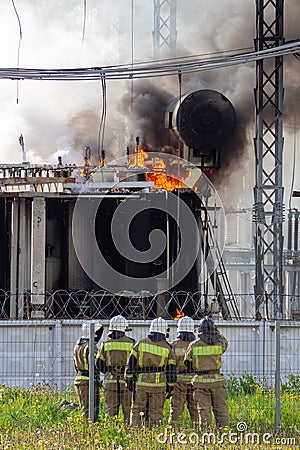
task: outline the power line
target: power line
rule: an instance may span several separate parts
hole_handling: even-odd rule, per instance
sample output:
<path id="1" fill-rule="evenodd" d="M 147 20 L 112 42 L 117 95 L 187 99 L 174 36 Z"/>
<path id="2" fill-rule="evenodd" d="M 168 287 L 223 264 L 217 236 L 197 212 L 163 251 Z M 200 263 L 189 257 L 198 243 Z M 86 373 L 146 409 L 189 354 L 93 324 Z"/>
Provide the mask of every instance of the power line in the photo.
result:
<path id="1" fill-rule="evenodd" d="M 260 60 L 292 54 L 296 54 L 300 52 L 300 41 L 281 45 L 280 46 L 252 52 L 237 54 L 229 54 L 210 58 L 192 57 L 189 59 L 176 59 L 169 63 L 162 60 L 154 64 L 153 61 L 123 65 L 66 69 L 36 69 L 14 68 L 4 68 L 0 69 L 0 79 L 25 80 L 77 81 L 101 80 L 104 76 L 106 80 L 121 79 L 133 79 L 159 77 L 174 75 L 178 76 L 179 71 L 183 74 L 223 68 L 242 64 L 246 64 Z"/>
<path id="2" fill-rule="evenodd" d="M 20 54 L 21 45 L 22 37 L 22 28 L 20 18 L 14 2 L 14 0 L 11 0 L 18 22 L 19 30 L 19 39 L 17 55 L 17 68 L 19 68 Z M 18 105 L 19 97 L 19 86 L 17 82 L 17 103 Z"/>

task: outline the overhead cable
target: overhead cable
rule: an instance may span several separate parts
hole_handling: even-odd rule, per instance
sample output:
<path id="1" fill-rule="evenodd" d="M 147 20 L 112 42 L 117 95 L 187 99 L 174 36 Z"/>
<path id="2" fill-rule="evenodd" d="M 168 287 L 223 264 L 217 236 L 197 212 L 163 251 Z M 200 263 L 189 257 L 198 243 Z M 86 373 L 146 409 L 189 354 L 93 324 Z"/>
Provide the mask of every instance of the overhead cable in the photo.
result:
<path id="1" fill-rule="evenodd" d="M 176 59 L 171 62 L 162 60 L 154 63 L 153 61 L 123 65 L 97 67 L 62 69 L 37 69 L 15 68 L 0 68 L 0 79 L 25 80 L 77 81 L 84 81 L 103 80 L 103 76 L 106 81 L 116 79 L 120 80 L 158 77 L 174 75 L 178 76 L 179 71 L 183 74 L 218 69 L 243 64 L 247 64 L 255 61 L 283 56 L 291 54 L 296 54 L 300 52 L 300 41 L 289 43 L 259 51 L 235 54 L 228 54 L 216 57 L 205 58 L 201 57 L 191 57 L 188 59 Z"/>
<path id="2" fill-rule="evenodd" d="M 17 61 L 17 68 L 19 68 L 20 55 L 20 51 L 22 38 L 22 28 L 20 18 L 17 9 L 15 5 L 14 0 L 11 0 L 18 22 L 19 30 L 19 40 L 18 44 Z M 17 104 L 19 100 L 19 87 L 17 82 Z"/>

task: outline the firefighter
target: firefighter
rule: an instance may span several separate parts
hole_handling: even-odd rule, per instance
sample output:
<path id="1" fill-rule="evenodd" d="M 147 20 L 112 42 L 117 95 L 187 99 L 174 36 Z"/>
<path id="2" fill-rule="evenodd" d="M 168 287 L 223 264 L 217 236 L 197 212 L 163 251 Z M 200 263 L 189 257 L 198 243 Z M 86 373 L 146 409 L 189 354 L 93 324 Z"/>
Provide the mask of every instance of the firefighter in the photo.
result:
<path id="1" fill-rule="evenodd" d="M 76 374 L 74 384 L 77 391 L 79 402 L 84 418 L 88 419 L 89 411 L 89 350 L 90 328 L 90 322 L 86 322 L 82 324 L 82 335 L 77 342 L 74 348 L 73 357 Z M 94 416 L 97 421 L 99 411 L 99 388 L 97 380 L 97 373 L 95 372 Z M 95 334 L 94 339 L 95 349 L 103 333 L 103 327 L 99 322 L 95 322 L 94 328 Z"/>
<path id="2" fill-rule="evenodd" d="M 193 422 L 198 423 L 199 417 L 197 407 L 197 403 L 193 398 L 193 390 L 192 381 L 194 374 L 194 372 L 188 370 L 184 363 L 184 357 L 189 344 L 196 339 L 194 332 L 194 320 L 186 315 L 178 320 L 177 329 L 177 338 L 171 342 L 171 344 L 174 350 L 176 361 L 177 377 L 170 403 L 170 412 L 169 423 L 177 424 L 180 417 L 184 410 L 184 407 L 186 403 L 190 418 Z"/>
<path id="3" fill-rule="evenodd" d="M 95 362 L 96 369 L 104 374 L 104 413 L 110 416 L 117 416 L 119 412 L 120 407 L 122 407 L 125 425 L 129 423 L 131 402 L 131 393 L 125 385 L 124 376 L 125 367 L 130 353 L 133 347 L 135 340 L 125 335 L 126 331 L 131 331 L 128 327 L 128 322 L 122 315 L 117 315 L 110 320 L 108 336 L 108 339 L 103 342 L 98 350 Z"/>
<path id="4" fill-rule="evenodd" d="M 175 356 L 171 345 L 166 341 L 169 329 L 166 321 L 160 317 L 152 321 L 150 327 L 148 336 L 140 340 L 134 345 L 129 358 L 125 373 L 125 379 L 129 390 L 133 392 L 130 423 L 133 426 L 138 426 L 148 423 L 150 427 L 160 425 L 163 415 L 165 399 L 171 396 L 174 384 L 176 381 L 176 365 Z"/>
<path id="5" fill-rule="evenodd" d="M 194 398 L 198 405 L 200 427 L 208 427 L 212 422 L 212 410 L 214 414 L 216 425 L 221 427 L 230 426 L 230 417 L 228 409 L 226 383 L 225 377 L 220 371 L 222 363 L 221 356 L 227 349 L 228 343 L 226 339 L 217 329 L 211 318 L 205 317 L 201 322 L 199 332 L 199 338 L 191 343 L 188 348 L 186 353 L 184 362 L 189 370 L 193 370 L 197 373 L 193 379 Z"/>

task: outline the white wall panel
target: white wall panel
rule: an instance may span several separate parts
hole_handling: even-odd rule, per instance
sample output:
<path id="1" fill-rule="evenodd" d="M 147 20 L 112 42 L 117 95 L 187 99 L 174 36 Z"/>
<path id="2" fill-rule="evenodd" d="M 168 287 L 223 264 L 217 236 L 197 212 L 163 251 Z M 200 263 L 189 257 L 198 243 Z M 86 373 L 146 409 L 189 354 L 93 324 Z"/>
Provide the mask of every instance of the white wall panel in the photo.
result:
<path id="1" fill-rule="evenodd" d="M 59 389 L 65 389 L 68 385 L 73 383 L 75 373 L 73 365 L 73 348 L 81 333 L 81 320 L 48 321 L 0 321 L 0 383 L 17 386 L 28 387 L 33 383 L 40 383 L 44 382 L 57 385 Z M 223 358 L 223 372 L 228 376 L 232 374 L 238 377 L 245 372 L 256 376 L 261 382 L 265 377 L 269 383 L 273 383 L 274 379 L 275 359 L 275 328 L 272 322 L 223 322 L 218 323 L 219 329 L 226 337 L 229 343 L 229 347 Z M 300 322 L 282 322 L 281 327 L 281 372 L 284 381 L 290 373 L 300 375 L 300 358 L 299 354 L 300 342 Z M 150 321 L 133 321 L 129 324 L 133 330 L 128 334 L 136 339 L 144 337 L 148 332 Z M 171 330 L 169 340 L 176 338 L 176 321 L 169 321 Z M 103 323 L 105 327 L 103 339 L 107 336 L 109 321 L 105 320 Z"/>

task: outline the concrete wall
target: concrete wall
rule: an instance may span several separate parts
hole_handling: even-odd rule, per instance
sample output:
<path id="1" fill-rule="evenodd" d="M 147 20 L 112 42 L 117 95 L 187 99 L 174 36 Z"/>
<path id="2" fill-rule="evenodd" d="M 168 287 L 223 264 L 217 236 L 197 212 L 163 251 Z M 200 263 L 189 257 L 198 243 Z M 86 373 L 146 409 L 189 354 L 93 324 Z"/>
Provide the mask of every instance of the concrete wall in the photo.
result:
<path id="1" fill-rule="evenodd" d="M 75 375 L 73 364 L 73 348 L 76 341 L 81 334 L 81 327 L 82 321 L 72 320 L 56 321 L 16 321 L 0 321 L 0 382 L 12 386 L 28 387 L 32 384 L 44 382 L 57 385 L 59 389 L 65 389 L 72 383 Z M 244 372 L 254 375 L 261 381 L 266 377 L 269 383 L 273 383 L 274 379 L 275 357 L 275 327 L 273 322 L 236 322 L 225 321 L 217 323 L 219 328 L 229 341 L 229 347 L 223 358 L 223 371 L 228 377 L 231 373 L 239 377 Z M 300 375 L 300 358 L 299 354 L 300 342 L 300 322 L 282 322 L 280 335 L 281 361 L 281 374 L 283 381 L 291 373 Z M 147 334 L 150 321 L 131 321 L 132 332 L 128 333 L 137 340 Z M 176 337 L 176 321 L 170 321 L 170 340 Z M 104 340 L 107 334 L 109 321 L 104 321 L 105 331 L 103 336 Z"/>

